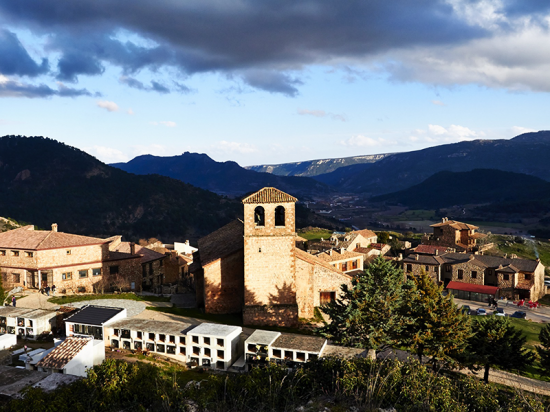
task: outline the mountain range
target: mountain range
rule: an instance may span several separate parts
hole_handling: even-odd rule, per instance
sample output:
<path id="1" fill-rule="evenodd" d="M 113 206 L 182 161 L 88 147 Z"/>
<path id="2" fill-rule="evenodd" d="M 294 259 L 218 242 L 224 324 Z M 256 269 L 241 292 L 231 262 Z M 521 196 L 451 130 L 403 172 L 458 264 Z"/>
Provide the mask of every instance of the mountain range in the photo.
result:
<path id="1" fill-rule="evenodd" d="M 332 188 L 324 183 L 320 182 L 308 177 L 288 176 L 257 172 L 243 168 L 233 161 L 217 162 L 205 154 L 185 152 L 181 155 L 166 157 L 147 155 L 138 156 L 126 163 L 116 163 L 110 165 L 128 172 L 141 175 L 157 174 L 173 178 L 222 195 L 237 196 L 256 191 L 264 187 L 276 187 L 302 200 L 320 196 L 324 196 L 334 192 Z"/>
<path id="2" fill-rule="evenodd" d="M 329 173 L 346 166 L 350 166 L 360 164 L 367 164 L 374 163 L 390 155 L 391 154 L 376 154 L 370 155 L 355 156 L 342 158 L 324 159 L 287 163 L 281 164 L 248 166 L 247 169 L 259 172 L 283 176 L 303 176 L 312 177 Z"/>
<path id="3" fill-rule="evenodd" d="M 58 223 L 60 231 L 93 236 L 106 237 L 119 234 L 130 240 L 137 240 L 142 237 L 156 237 L 166 242 L 189 239 L 194 240 L 215 230 L 235 218 L 242 218 L 242 203 L 237 199 L 230 199 L 172 178 L 158 175 L 136 175 L 105 164 L 83 151 L 48 138 L 38 137 L 6 136 L 0 138 L 0 215 L 31 223 L 47 229 L 53 223 Z M 343 227 L 336 222 L 317 215 L 297 204 L 297 227 L 319 225 L 337 228 Z M 199 168 L 194 173 L 201 173 Z"/>

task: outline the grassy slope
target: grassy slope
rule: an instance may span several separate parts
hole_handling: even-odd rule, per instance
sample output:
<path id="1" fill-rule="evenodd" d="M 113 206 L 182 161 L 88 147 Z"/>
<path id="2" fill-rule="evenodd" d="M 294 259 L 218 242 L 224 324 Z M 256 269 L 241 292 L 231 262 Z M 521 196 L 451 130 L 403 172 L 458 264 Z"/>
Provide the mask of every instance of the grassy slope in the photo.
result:
<path id="1" fill-rule="evenodd" d="M 48 301 L 52 303 L 62 305 L 75 302 L 95 300 L 104 299 L 121 299 L 138 301 L 161 302 L 170 302 L 170 297 L 146 296 L 138 295 L 131 293 L 122 293 L 120 294 L 102 294 L 82 295 L 60 296 L 50 298 Z"/>

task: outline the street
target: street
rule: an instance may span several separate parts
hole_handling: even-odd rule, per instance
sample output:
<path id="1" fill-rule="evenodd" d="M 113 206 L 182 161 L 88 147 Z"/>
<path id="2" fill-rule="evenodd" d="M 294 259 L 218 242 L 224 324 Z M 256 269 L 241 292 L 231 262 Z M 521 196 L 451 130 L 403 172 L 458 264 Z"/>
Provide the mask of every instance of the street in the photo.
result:
<path id="1" fill-rule="evenodd" d="M 499 307 L 504 309 L 506 315 L 508 316 L 517 311 L 524 311 L 527 315 L 526 319 L 536 322 L 545 323 L 550 322 L 550 308 L 545 306 L 539 306 L 539 308 L 533 309 L 523 306 L 519 307 L 510 301 L 509 300 L 507 305 L 499 302 Z M 454 298 L 455 303 L 460 307 L 466 305 L 470 307 L 472 311 L 481 308 L 485 309 L 488 314 L 493 314 L 494 309 L 490 308 L 487 303 L 465 300 Z"/>

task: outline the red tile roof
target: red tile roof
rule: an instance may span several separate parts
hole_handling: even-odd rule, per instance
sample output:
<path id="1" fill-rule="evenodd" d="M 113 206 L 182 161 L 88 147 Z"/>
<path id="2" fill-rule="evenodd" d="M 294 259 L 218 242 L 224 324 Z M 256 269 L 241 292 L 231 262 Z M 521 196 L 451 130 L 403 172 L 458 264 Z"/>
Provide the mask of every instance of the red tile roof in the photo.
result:
<path id="1" fill-rule="evenodd" d="M 89 338 L 68 337 L 52 351 L 37 363 L 37 367 L 56 369 L 63 369 L 86 345 L 93 339 Z"/>
<path id="2" fill-rule="evenodd" d="M 478 227 L 473 225 L 464 223 L 462 222 L 452 220 L 449 220 L 435 224 L 429 226 L 433 227 L 437 227 L 450 226 L 455 229 L 458 230 L 473 230 L 478 229 Z"/>
<path id="3" fill-rule="evenodd" d="M 109 240 L 92 237 L 83 236 L 54 231 L 34 230 L 34 226 L 31 225 L 0 233 L 0 248 L 9 248 L 18 249 L 37 250 L 61 248 L 81 246 L 101 244 L 108 243 Z"/>
<path id="4" fill-rule="evenodd" d="M 437 250 L 439 255 L 446 253 L 448 249 L 447 247 L 442 246 L 422 245 L 418 245 L 414 250 L 415 253 L 428 254 L 435 255 Z"/>
<path id="5" fill-rule="evenodd" d="M 495 295 L 499 288 L 492 286 L 480 285 L 465 283 L 455 281 L 451 281 L 447 286 L 447 289 L 455 290 L 459 290 L 463 291 L 480 293 L 484 294 Z"/>
<path id="6" fill-rule="evenodd" d="M 372 237 L 376 237 L 377 236 L 375 232 L 372 231 L 367 229 L 362 229 L 364 230 L 359 230 L 351 232 L 360 235 L 367 239 Z"/>
<path id="7" fill-rule="evenodd" d="M 266 187 L 247 197 L 242 200 L 243 203 L 286 203 L 297 202 L 296 198 L 290 195 L 275 188 L 271 187 Z"/>

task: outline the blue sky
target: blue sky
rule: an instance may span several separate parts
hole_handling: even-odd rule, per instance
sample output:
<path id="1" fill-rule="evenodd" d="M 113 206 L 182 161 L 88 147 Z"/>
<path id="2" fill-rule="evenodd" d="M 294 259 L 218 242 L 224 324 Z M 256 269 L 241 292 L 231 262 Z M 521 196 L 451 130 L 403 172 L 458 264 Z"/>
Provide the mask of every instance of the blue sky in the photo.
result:
<path id="1" fill-rule="evenodd" d="M 525 131 L 548 129 L 550 78 L 550 3 L 536 0 L 426 0 L 358 1 L 306 0 L 299 2 L 280 0 L 127 1 L 83 0 L 68 3 L 60 0 L 0 0 L 0 135 L 43 135 L 77 147 L 108 163 L 128 160 L 140 154 L 176 155 L 186 151 L 207 153 L 216 160 L 233 160 L 242 165 L 262 164 L 413 150 L 462 140 L 510 138 Z"/>

